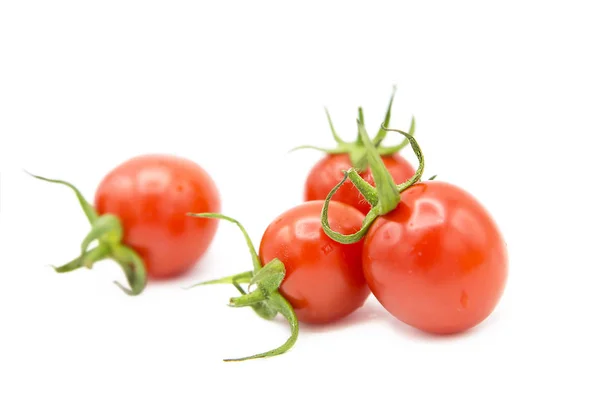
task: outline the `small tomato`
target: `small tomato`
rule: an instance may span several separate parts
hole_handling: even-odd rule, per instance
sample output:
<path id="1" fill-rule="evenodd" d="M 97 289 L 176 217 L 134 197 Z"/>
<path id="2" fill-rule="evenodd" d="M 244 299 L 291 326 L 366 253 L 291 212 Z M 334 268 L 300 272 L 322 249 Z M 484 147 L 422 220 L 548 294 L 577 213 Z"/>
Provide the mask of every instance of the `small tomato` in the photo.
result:
<path id="1" fill-rule="evenodd" d="M 169 278 L 179 275 L 192 268 L 206 251 L 216 232 L 217 221 L 201 220 L 191 220 L 186 216 L 190 211 L 207 212 L 217 212 L 221 209 L 217 187 L 211 178 L 200 166 L 189 160 L 169 155 L 142 155 L 131 159 L 117 166 L 104 177 L 96 191 L 94 206 L 86 201 L 78 189 L 68 182 L 35 176 L 39 179 L 68 186 L 74 191 L 91 226 L 91 230 L 81 243 L 81 253 L 70 262 L 54 269 L 60 273 L 69 272 L 84 267 L 91 268 L 95 262 L 105 259 L 112 259 L 121 266 L 127 278 L 130 288 L 126 288 L 119 283 L 114 282 L 128 294 L 136 295 L 142 292 L 146 285 L 147 278 Z"/>

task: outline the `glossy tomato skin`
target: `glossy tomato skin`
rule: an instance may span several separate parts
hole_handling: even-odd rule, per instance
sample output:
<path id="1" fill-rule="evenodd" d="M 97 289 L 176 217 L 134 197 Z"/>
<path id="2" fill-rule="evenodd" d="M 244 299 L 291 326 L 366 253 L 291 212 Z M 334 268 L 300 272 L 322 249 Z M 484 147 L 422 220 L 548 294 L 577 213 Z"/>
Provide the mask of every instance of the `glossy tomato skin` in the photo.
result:
<path id="1" fill-rule="evenodd" d="M 378 218 L 364 239 L 363 266 L 366 280 L 375 296 L 384 307 L 398 319 L 423 331 L 440 334 L 458 333 L 473 327 L 483 321 L 495 308 L 504 291 L 508 270 L 508 257 L 505 243 L 497 226 L 490 215 L 474 197 L 460 188 L 444 182 L 428 181 L 415 185 L 402 193 L 402 202 L 393 212 Z"/>
<path id="2" fill-rule="evenodd" d="M 214 182 L 205 170 L 192 161 L 169 155 L 145 155 L 133 158 L 119 165 L 107 174 L 98 187 L 95 197 L 95 206 L 99 214 L 110 213 L 119 216 L 124 230 L 124 244 L 132 247 L 144 260 L 149 277 L 157 279 L 171 278 L 190 270 L 206 251 L 216 232 L 218 221 L 213 219 L 193 218 L 185 215 L 189 212 L 220 212 L 220 200 L 218 190 Z"/>
<path id="3" fill-rule="evenodd" d="M 365 281 L 362 270 L 362 241 L 351 245 L 343 245 L 332 240 L 324 233 L 319 219 L 324 201 L 312 201 L 303 203 L 285 212 L 273 221 L 264 232 L 259 249 L 259 256 L 263 265 L 276 257 L 284 263 L 286 270 L 286 275 L 280 287 L 280 292 L 293 306 L 299 320 L 306 323 L 321 324 L 341 319 L 361 307 L 370 293 Z M 329 221 L 333 229 L 346 234 L 353 233 L 360 229 L 364 215 L 354 208 L 342 203 L 331 201 L 329 208 Z"/>
<path id="4" fill-rule="evenodd" d="M 350 169 L 352 165 L 348 154 L 332 154 L 324 157 L 312 168 L 307 177 L 305 184 L 304 197 L 305 201 L 318 200 L 324 200 L 334 186 L 340 182 L 343 177 L 343 171 Z M 415 170 L 407 160 L 398 154 L 381 157 L 385 165 L 388 170 L 397 184 L 402 183 L 414 175 Z M 332 199 L 350 205 L 354 207 L 366 215 L 371 207 L 370 205 L 349 180 L 336 192 Z M 373 177 L 369 168 L 360 175 L 372 185 L 374 185 Z"/>

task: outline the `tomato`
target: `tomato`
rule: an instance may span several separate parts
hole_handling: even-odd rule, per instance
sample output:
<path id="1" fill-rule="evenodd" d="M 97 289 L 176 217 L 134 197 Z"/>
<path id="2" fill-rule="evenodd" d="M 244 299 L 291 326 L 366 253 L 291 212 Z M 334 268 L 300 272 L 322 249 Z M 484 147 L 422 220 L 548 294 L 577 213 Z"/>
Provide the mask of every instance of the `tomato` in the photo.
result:
<path id="1" fill-rule="evenodd" d="M 133 158 L 119 165 L 107 174 L 98 187 L 95 197 L 95 207 L 100 215 L 109 213 L 116 215 L 120 219 L 124 232 L 123 243 L 136 251 L 144 261 L 149 277 L 158 279 L 174 277 L 187 271 L 195 265 L 208 248 L 216 232 L 218 220 L 188 218 L 187 212 L 218 212 L 220 208 L 219 193 L 214 182 L 204 169 L 190 160 L 168 155 L 146 155 Z"/>
<path id="2" fill-rule="evenodd" d="M 363 245 L 362 241 L 349 245 L 343 245 L 331 239 L 323 232 L 320 218 L 324 201 L 309 201 L 301 204 L 283 213 L 270 224 L 265 231 L 260 243 L 259 256 L 263 265 L 276 258 L 282 261 L 285 267 L 286 274 L 279 288 L 280 293 L 288 300 L 296 312 L 298 320 L 307 323 L 326 323 L 345 317 L 363 305 L 370 292 L 363 275 L 361 258 Z M 354 208 L 342 203 L 331 201 L 329 211 L 329 220 L 332 227 L 341 232 L 348 234 L 356 232 L 360 229 L 364 215 Z"/>
<path id="3" fill-rule="evenodd" d="M 377 219 L 364 238 L 363 267 L 366 280 L 374 295 L 385 308 L 398 319 L 423 331 L 442 334 L 456 333 L 473 327 L 487 318 L 497 305 L 505 287 L 508 269 L 508 259 L 506 245 L 497 226 L 488 212 L 474 197 L 459 187 L 443 182 L 427 181 L 413 185 L 401 194 L 401 202 L 395 210 Z"/>
<path id="4" fill-rule="evenodd" d="M 318 200 L 324 200 L 332 189 L 343 177 L 343 171 L 351 169 L 352 165 L 348 154 L 329 154 L 323 158 L 311 169 L 306 180 L 304 197 L 305 201 Z M 397 153 L 392 155 L 382 157 L 383 162 L 397 184 L 402 183 L 414 175 L 415 170 L 407 160 Z M 364 214 L 367 214 L 371 207 L 369 204 L 351 182 L 347 181 L 337 192 L 332 199 L 353 206 Z M 360 174 L 364 179 L 372 185 L 374 184 L 373 178 L 369 168 Z"/>

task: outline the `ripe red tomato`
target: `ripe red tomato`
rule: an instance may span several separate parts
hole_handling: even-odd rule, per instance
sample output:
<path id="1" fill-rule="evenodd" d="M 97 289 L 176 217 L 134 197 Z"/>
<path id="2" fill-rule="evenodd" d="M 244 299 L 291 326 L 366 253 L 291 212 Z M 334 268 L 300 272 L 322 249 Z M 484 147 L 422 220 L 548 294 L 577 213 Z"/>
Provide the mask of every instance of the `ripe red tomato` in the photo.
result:
<path id="1" fill-rule="evenodd" d="M 259 256 L 263 266 L 276 257 L 285 264 L 286 275 L 278 291 L 290 302 L 295 311 L 299 321 L 310 323 L 326 323 L 345 317 L 363 305 L 370 292 L 363 277 L 361 256 L 363 245 L 362 241 L 349 245 L 343 245 L 329 238 L 323 231 L 320 220 L 323 201 L 311 201 L 299 205 L 285 212 L 273 221 L 264 232 L 260 245 Z M 329 211 L 329 220 L 332 227 L 338 231 L 347 234 L 354 233 L 360 229 L 364 215 L 357 210 L 345 204 L 331 201 Z"/>
<path id="2" fill-rule="evenodd" d="M 442 334 L 455 333 L 469 329 L 487 318 L 496 306 L 504 290 L 507 278 L 508 260 L 506 245 L 494 221 L 481 204 L 472 196 L 460 188 L 444 182 L 426 181 L 413 186 L 402 193 L 401 202 L 395 210 L 377 219 L 364 238 L 363 263 L 365 277 L 372 291 L 381 304 L 398 319 L 423 331 Z"/>
<path id="3" fill-rule="evenodd" d="M 349 170 L 352 166 L 350 159 L 348 154 L 329 154 L 320 160 L 310 171 L 305 184 L 305 193 L 304 197 L 305 201 L 318 200 L 324 200 L 335 185 L 339 183 L 343 176 L 343 171 Z M 366 215 L 371 208 L 371 206 L 350 181 L 346 181 L 333 197 L 332 199 L 350 205 L 354 207 Z M 414 175 L 415 170 L 407 160 L 398 154 L 388 156 L 383 156 L 382 158 L 386 167 L 397 184 L 402 183 Z M 360 174 L 364 179 L 372 185 L 374 185 L 373 177 L 369 168 Z"/>
<path id="4" fill-rule="evenodd" d="M 149 276 L 153 278 L 169 278 L 183 273 L 192 268 L 208 248 L 215 234 L 218 220 L 189 218 L 187 212 L 220 212 L 220 202 L 218 190 L 214 182 L 204 169 L 190 160 L 168 155 L 145 155 L 132 158 L 118 166 L 106 175 L 98 187 L 95 197 L 95 208 L 100 215 L 108 213 L 116 215 L 121 221 L 124 231 L 123 243 L 133 248 L 143 259 Z"/>

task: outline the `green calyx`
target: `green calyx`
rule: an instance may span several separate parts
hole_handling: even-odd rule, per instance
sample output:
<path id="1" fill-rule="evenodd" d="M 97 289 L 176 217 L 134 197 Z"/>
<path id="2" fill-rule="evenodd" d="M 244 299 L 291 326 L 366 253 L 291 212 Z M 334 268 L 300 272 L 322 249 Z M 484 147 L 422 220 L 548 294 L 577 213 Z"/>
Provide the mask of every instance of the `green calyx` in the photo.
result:
<path id="1" fill-rule="evenodd" d="M 421 149 L 414 137 L 414 124 L 412 124 L 409 133 L 394 129 L 389 129 L 384 125 L 380 128 L 386 131 L 401 133 L 410 144 L 413 151 L 418 159 L 419 165 L 415 173 L 411 178 L 399 185 L 396 185 L 391 175 L 385 166 L 381 157 L 378 153 L 374 143 L 369 137 L 364 127 L 364 122 L 358 119 L 358 130 L 366 151 L 367 160 L 372 172 L 375 187 L 366 182 L 359 174 L 355 168 L 345 171 L 343 179 L 331 190 L 325 200 L 321 215 L 321 221 L 324 232 L 335 241 L 345 244 L 356 243 L 364 237 L 372 224 L 379 216 L 384 215 L 394 210 L 400 202 L 402 192 L 421 180 L 424 169 L 424 159 Z M 372 207 L 364 219 L 360 230 L 353 234 L 345 235 L 331 229 L 328 219 L 328 209 L 330 201 L 337 191 L 348 179 L 353 183 Z"/>
<path id="2" fill-rule="evenodd" d="M 359 171 L 365 170 L 368 165 L 368 157 L 364 139 L 359 131 L 355 142 L 347 142 L 341 139 L 334 127 L 332 121 L 329 111 L 325 109 L 330 129 L 337 146 L 332 149 L 323 148 L 309 145 L 300 146 L 293 149 L 291 151 L 302 149 L 312 149 L 324 152 L 328 154 L 348 154 L 353 168 Z M 394 86 L 382 125 L 375 137 L 371 141 L 378 155 L 383 156 L 387 156 L 392 155 L 400 151 L 410 143 L 406 137 L 400 144 L 393 146 L 383 146 L 382 143 L 386 136 L 388 131 L 384 127 L 388 126 L 391 118 L 391 110 L 396 90 Z M 358 108 L 358 119 L 364 129 L 364 116 L 362 107 Z M 415 124 L 414 118 L 412 118 L 410 131 L 414 132 Z"/>
<path id="3" fill-rule="evenodd" d="M 279 288 L 285 276 L 285 265 L 278 259 L 273 259 L 263 267 L 257 253 L 247 232 L 240 222 L 225 215 L 213 213 L 190 213 L 189 216 L 201 218 L 213 218 L 225 220 L 236 224 L 244 236 L 252 259 L 253 270 L 222 278 L 198 283 L 190 287 L 212 284 L 232 284 L 239 292 L 240 296 L 230 298 L 229 307 L 250 307 L 261 317 L 268 320 L 273 320 L 279 312 L 288 321 L 291 331 L 291 335 L 284 344 L 272 350 L 246 357 L 231 359 L 227 359 L 223 361 L 239 361 L 276 356 L 284 353 L 291 349 L 297 340 L 299 332 L 299 324 L 292 306 L 279 292 Z M 247 291 L 240 285 L 247 284 Z"/>
<path id="4" fill-rule="evenodd" d="M 29 174 L 33 177 L 47 182 L 59 184 L 66 186 L 73 190 L 91 226 L 90 232 L 86 235 L 81 244 L 81 252 L 77 257 L 62 266 L 54 267 L 55 271 L 59 273 L 70 272 L 84 267 L 91 269 L 96 262 L 107 259 L 111 259 L 120 265 L 129 284 L 129 289 L 117 281 L 113 282 L 127 294 L 132 296 L 140 294 L 146 286 L 147 278 L 144 262 L 134 250 L 122 243 L 123 229 L 119 218 L 110 214 L 99 215 L 91 204 L 87 202 L 79 190 L 70 183 L 60 180 L 50 179 L 35 175 Z"/>

